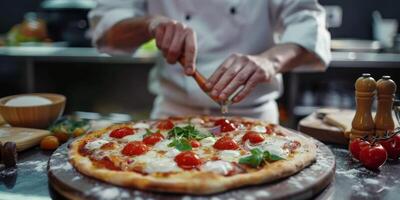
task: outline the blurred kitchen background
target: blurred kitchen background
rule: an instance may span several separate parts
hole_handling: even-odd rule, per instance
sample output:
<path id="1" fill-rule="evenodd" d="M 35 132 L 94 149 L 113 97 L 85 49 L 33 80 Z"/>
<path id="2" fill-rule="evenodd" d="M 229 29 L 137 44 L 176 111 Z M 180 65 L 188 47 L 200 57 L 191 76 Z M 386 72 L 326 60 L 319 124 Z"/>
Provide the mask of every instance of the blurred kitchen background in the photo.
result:
<path id="1" fill-rule="evenodd" d="M 135 119 L 148 117 L 154 96 L 147 91 L 147 75 L 154 62 L 155 48 L 151 43 L 142 48 L 133 58 L 123 57 L 110 57 L 99 54 L 91 47 L 86 14 L 96 4 L 90 0 L 35 0 L 23 1 L 1 0 L 0 5 L 1 9 L 0 18 L 0 97 L 14 94 L 30 92 L 52 92 L 67 95 L 67 114 L 77 111 L 94 112 L 103 114 L 116 113 L 127 114 Z M 323 0 L 319 2 L 327 9 L 327 23 L 332 36 L 333 60 L 326 72 L 293 72 L 284 75 L 285 91 L 279 102 L 282 123 L 294 127 L 298 120 L 321 107 L 354 108 L 354 81 L 363 73 L 371 73 L 376 80 L 383 75 L 389 75 L 400 85 L 400 36 L 398 32 L 398 22 L 400 22 L 400 0 Z"/>

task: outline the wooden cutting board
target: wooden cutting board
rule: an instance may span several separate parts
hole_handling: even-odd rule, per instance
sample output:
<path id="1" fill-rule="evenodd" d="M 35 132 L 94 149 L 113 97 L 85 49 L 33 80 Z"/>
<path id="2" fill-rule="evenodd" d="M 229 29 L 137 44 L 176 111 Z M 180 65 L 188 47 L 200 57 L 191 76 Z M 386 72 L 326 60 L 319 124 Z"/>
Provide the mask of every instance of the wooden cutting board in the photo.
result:
<path id="1" fill-rule="evenodd" d="M 353 110 L 324 108 L 319 110 L 303 119 L 299 122 L 298 129 L 302 132 L 307 134 L 321 141 L 331 143 L 344 144 L 348 144 L 348 135 L 351 130 L 351 124 L 356 111 Z M 398 127 L 399 125 L 393 112 L 393 118 L 395 122 L 395 126 Z M 321 113 L 323 113 L 323 118 L 316 116 L 321 116 Z M 372 113 L 373 117 L 376 113 Z"/>
<path id="2" fill-rule="evenodd" d="M 6 123 L 2 116 L 0 114 L 0 126 L 4 125 Z"/>
<path id="3" fill-rule="evenodd" d="M 49 135 L 51 133 L 50 132 L 46 130 L 36 129 L 27 128 L 7 127 L 0 127 L 0 140 L 3 144 L 8 141 L 11 141 L 15 142 L 17 147 L 17 151 L 22 151 L 29 148 L 34 146 L 40 143 L 40 140 L 45 136 Z"/>

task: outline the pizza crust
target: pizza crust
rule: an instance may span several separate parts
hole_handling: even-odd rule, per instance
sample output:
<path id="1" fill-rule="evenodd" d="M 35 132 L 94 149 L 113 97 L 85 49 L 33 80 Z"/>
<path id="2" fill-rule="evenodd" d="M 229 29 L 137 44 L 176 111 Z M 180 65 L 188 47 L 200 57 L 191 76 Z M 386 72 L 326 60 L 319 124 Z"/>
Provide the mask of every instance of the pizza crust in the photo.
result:
<path id="1" fill-rule="evenodd" d="M 156 191 L 176 193 L 180 193 L 195 194 L 199 195 L 216 193 L 248 185 L 254 185 L 271 182 L 295 174 L 315 161 L 316 155 L 316 146 L 313 141 L 286 129 L 280 128 L 293 138 L 300 142 L 302 146 L 297 150 L 302 153 L 297 153 L 289 159 L 282 160 L 267 164 L 262 167 L 251 172 L 243 173 L 230 176 L 223 176 L 210 172 L 190 171 L 186 171 L 166 176 L 158 176 L 154 174 L 148 175 L 143 175 L 139 173 L 122 171 L 115 171 L 97 168 L 93 165 L 90 159 L 79 154 L 79 148 L 85 140 L 101 135 L 112 129 L 123 125 L 115 125 L 106 129 L 94 132 L 86 136 L 71 143 L 69 151 L 69 159 L 72 164 L 77 170 L 86 175 L 107 182 L 117 185 L 151 191 Z"/>

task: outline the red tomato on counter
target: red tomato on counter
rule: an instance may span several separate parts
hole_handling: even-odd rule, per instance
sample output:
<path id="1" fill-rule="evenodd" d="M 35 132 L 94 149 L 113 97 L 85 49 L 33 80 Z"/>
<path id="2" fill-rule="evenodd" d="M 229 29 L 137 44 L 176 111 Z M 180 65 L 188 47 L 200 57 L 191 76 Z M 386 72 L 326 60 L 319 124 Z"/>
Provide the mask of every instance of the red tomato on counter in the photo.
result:
<path id="1" fill-rule="evenodd" d="M 387 159 L 387 153 L 386 151 L 381 144 L 376 143 L 374 144 L 373 144 L 363 148 L 362 149 L 360 152 L 359 158 L 362 164 L 368 169 L 375 170 L 377 169 L 385 163 Z"/>
<path id="2" fill-rule="evenodd" d="M 384 147 L 388 154 L 388 157 L 395 160 L 396 159 L 398 159 L 400 155 L 400 134 L 397 134 L 392 137 L 388 139 L 381 141 L 380 144 Z"/>
<path id="3" fill-rule="evenodd" d="M 349 145 L 349 150 L 352 155 L 355 159 L 359 160 L 360 151 L 364 148 L 370 145 L 370 143 L 369 142 L 364 140 L 360 138 L 355 138 L 357 139 L 352 140 Z"/>

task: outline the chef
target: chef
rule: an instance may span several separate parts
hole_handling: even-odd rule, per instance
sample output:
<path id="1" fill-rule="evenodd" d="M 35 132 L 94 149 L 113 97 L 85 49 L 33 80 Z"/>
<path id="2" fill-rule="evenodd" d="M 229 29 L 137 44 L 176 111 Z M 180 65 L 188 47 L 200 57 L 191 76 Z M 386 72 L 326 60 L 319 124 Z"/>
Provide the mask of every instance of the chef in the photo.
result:
<path id="1" fill-rule="evenodd" d="M 278 122 L 278 109 L 276 101 L 283 91 L 282 80 L 282 73 L 304 67 L 315 70 L 324 70 L 330 59 L 330 36 L 325 27 L 325 17 L 323 9 L 316 0 L 171 0 L 167 1 L 153 0 L 97 0 L 97 6 L 88 14 L 93 32 L 93 43 L 102 52 L 113 54 L 131 54 L 144 42 L 154 39 L 162 55 L 150 74 L 149 85 L 150 91 L 157 95 L 151 117 L 156 118 L 179 115 L 221 114 L 219 105 L 202 91 L 191 76 L 195 69 L 208 78 L 206 86 L 214 98 L 224 101 L 230 98 L 233 103 L 229 109 L 229 114 L 257 118 L 276 123 Z"/>

